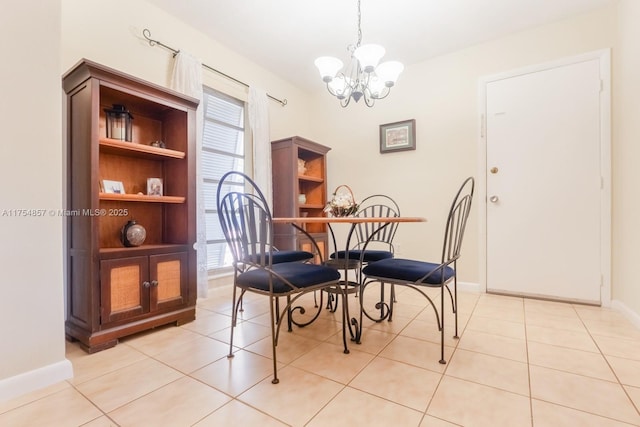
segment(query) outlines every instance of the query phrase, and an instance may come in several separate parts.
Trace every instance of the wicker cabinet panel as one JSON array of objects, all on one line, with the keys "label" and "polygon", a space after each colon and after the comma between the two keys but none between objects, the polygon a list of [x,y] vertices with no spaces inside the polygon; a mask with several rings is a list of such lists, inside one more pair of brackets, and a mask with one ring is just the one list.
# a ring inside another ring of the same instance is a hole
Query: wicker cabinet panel
[{"label": "wicker cabinet panel", "polygon": [[123,259],[105,260],[100,262],[101,274],[102,306],[102,323],[106,324],[141,315],[149,311],[149,296],[148,289],[145,289],[145,283],[148,283],[148,257],[132,257]]},{"label": "wicker cabinet panel", "polygon": [[150,269],[153,299],[154,309],[167,309],[175,306],[179,306],[185,303],[186,287],[187,257],[186,253],[158,255],[150,257]]}]

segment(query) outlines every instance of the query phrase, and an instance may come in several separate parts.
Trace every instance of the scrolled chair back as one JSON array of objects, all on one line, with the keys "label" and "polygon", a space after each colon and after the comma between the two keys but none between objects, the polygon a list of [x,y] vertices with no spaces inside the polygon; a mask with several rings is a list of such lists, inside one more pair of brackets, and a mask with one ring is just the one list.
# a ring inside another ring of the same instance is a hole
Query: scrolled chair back
[{"label": "scrolled chair back", "polygon": [[[359,242],[359,246],[375,242],[380,242],[389,245],[391,248],[399,223],[376,222],[374,223],[362,223],[357,225],[356,230]],[[400,217],[400,209],[396,202],[389,196],[380,194],[376,194],[365,198],[360,204],[360,208],[355,216],[362,217],[372,218],[379,217]]]},{"label": "scrolled chair back", "polygon": [[[217,207],[220,226],[234,258],[234,264],[253,265],[265,267],[269,267],[272,259],[270,252],[273,245],[273,227],[271,213],[267,202],[263,194],[253,181],[243,174],[239,172],[232,171],[225,174],[220,181],[217,194],[218,205]],[[227,191],[225,195],[221,193]]]},{"label": "scrolled chair back", "polygon": [[446,224],[442,257],[442,264],[450,264],[460,257],[461,248],[465,230],[472,203],[475,182],[473,177],[468,177],[463,183],[457,193],[452,202]]}]

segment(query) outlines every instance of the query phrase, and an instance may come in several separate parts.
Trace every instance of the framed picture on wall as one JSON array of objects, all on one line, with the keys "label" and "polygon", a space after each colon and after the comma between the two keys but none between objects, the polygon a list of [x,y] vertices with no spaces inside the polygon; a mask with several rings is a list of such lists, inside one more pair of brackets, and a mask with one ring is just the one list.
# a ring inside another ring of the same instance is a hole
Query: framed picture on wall
[{"label": "framed picture on wall", "polygon": [[416,146],[415,119],[380,125],[380,153],[385,153],[398,151],[415,150]]}]

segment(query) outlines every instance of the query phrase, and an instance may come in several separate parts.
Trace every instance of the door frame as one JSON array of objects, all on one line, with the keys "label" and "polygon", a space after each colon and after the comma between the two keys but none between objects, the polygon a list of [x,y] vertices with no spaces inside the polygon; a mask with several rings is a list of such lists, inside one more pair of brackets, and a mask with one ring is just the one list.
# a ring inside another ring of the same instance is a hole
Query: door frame
[{"label": "door frame", "polygon": [[487,169],[486,106],[486,87],[489,83],[500,80],[596,59],[599,60],[601,80],[600,103],[600,143],[601,177],[600,221],[601,239],[600,252],[601,274],[600,300],[602,306],[609,307],[611,303],[611,202],[612,173],[611,168],[611,49],[602,49],[557,60],[525,67],[487,76],[480,77],[478,83],[478,118],[479,122],[478,157],[478,201],[483,204],[479,209],[479,246],[478,251],[480,286],[481,291],[487,292],[487,181]]}]

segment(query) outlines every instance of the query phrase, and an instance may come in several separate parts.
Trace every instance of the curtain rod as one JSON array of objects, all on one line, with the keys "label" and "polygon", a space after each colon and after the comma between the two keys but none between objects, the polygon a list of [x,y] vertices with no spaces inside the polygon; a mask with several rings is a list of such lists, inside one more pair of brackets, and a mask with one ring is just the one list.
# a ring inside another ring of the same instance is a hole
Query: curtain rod
[{"label": "curtain rod", "polygon": [[[172,52],[175,57],[180,51],[169,46],[157,40],[152,39],[150,30],[144,29],[142,33],[144,37],[149,43],[150,46],[154,46],[159,45]],[[202,66],[208,70],[216,73],[239,84],[249,88],[249,85],[231,76],[212,67],[208,65],[203,63]],[[283,106],[287,105],[287,100],[285,99],[281,100],[272,96],[273,95],[266,94],[269,98],[279,103]]]}]

